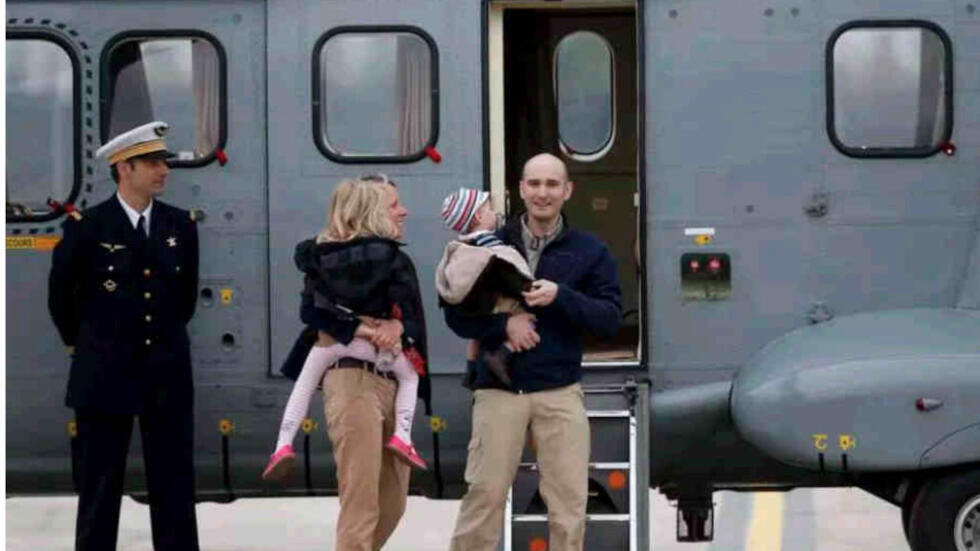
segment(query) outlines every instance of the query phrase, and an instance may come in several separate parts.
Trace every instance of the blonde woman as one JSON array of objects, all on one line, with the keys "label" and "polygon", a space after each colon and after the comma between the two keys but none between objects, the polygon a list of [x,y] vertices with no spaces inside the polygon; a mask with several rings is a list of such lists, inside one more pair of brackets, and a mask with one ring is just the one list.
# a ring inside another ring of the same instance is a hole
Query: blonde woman
[{"label": "blonde woman", "polygon": [[[366,178],[342,181],[332,195],[326,225],[316,238],[299,243],[295,261],[306,277],[301,318],[317,332],[317,341],[307,354],[284,412],[276,447],[262,475],[263,479],[281,479],[291,471],[296,457],[291,445],[301,422],[307,415],[310,399],[322,380],[326,399],[328,428],[337,460],[342,505],[348,505],[343,495],[349,484],[361,487],[364,481],[344,480],[343,471],[349,467],[373,461],[374,457],[346,457],[342,452],[350,450],[353,443],[344,440],[351,433],[342,426],[352,415],[348,408],[331,413],[331,400],[351,398],[334,387],[333,378],[367,380],[370,387],[398,384],[394,399],[394,432],[384,441],[377,441],[377,457],[381,456],[383,446],[403,462],[424,470],[426,466],[412,444],[411,433],[420,375],[425,375],[424,321],[414,266],[400,248],[406,209],[399,203],[396,188],[386,179]],[[289,376],[296,368],[288,363],[282,370]],[[383,398],[377,404],[384,412],[389,409]],[[356,438],[366,437],[371,433],[358,429]],[[389,432],[376,427],[379,436]]]}]

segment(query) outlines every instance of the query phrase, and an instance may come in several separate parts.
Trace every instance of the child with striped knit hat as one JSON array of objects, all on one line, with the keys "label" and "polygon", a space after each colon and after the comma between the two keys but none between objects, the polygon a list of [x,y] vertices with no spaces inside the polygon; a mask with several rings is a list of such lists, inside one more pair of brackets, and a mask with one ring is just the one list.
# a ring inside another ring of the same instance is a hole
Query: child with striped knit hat
[{"label": "child with striped knit hat", "polygon": [[[436,269],[436,288],[443,303],[462,306],[464,311],[475,315],[499,313],[518,313],[524,311],[522,304],[522,292],[530,288],[533,276],[525,258],[514,247],[504,244],[494,231],[500,226],[501,216],[493,209],[489,192],[461,187],[445,198],[440,215],[446,225],[460,235],[448,244]],[[511,381],[508,362],[513,350],[506,342],[496,350],[482,351],[484,360],[490,371],[504,387],[510,387]],[[481,354],[476,340],[469,342],[468,355],[471,364]],[[475,372],[470,368],[463,386],[470,386]]]}]

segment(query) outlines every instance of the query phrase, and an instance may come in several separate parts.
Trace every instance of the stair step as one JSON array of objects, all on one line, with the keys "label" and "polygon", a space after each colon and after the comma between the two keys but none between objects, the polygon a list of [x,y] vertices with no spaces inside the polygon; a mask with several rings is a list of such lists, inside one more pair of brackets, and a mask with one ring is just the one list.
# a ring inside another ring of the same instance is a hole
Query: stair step
[{"label": "stair step", "polygon": [[[611,522],[617,522],[630,521],[630,514],[586,514],[586,521]],[[547,522],[549,516],[545,515],[521,514],[515,514],[510,517],[513,522]]]}]

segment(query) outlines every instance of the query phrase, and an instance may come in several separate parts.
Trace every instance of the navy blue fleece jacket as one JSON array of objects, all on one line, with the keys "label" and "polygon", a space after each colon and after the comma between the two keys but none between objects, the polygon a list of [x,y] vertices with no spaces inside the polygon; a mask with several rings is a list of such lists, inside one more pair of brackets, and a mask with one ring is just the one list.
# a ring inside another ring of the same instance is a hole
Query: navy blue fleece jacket
[{"label": "navy blue fleece jacket", "polygon": [[[621,294],[614,260],[605,244],[589,233],[568,227],[567,219],[560,234],[543,249],[535,274],[535,279],[547,279],[558,284],[558,293],[554,302],[547,306],[528,309],[537,317],[536,329],[542,340],[535,348],[512,356],[512,391],[530,392],[566,386],[580,380],[584,332],[606,337],[615,336],[621,321]],[[509,314],[498,314],[477,316],[464,314],[459,307],[446,305],[444,309],[447,324],[460,337],[479,340],[483,351],[497,349],[506,339],[506,325]],[[497,236],[507,244],[513,246],[526,258],[519,220],[515,220],[497,232]],[[482,359],[476,362],[475,388],[504,388],[491,374]]]}]

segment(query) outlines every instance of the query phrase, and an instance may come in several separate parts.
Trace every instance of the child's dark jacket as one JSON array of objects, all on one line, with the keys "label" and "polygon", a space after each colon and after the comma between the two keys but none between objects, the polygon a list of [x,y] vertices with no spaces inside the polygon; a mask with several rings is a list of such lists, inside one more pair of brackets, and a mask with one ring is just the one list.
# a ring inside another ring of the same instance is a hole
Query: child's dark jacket
[{"label": "child's dark jacket", "polygon": [[[285,376],[296,379],[319,329],[344,344],[350,343],[360,322],[356,316],[363,315],[386,319],[391,318],[392,305],[397,305],[402,315],[404,350],[415,348],[427,364],[427,346],[425,322],[416,270],[410,258],[400,250],[402,243],[376,236],[341,242],[328,242],[317,244],[313,239],[302,241],[297,245],[294,257],[297,266],[304,274],[304,289],[301,296],[300,318],[307,326],[297,340],[281,370]],[[419,384],[419,396],[426,403],[426,413],[430,414],[430,382],[428,376],[422,375]]]}]

